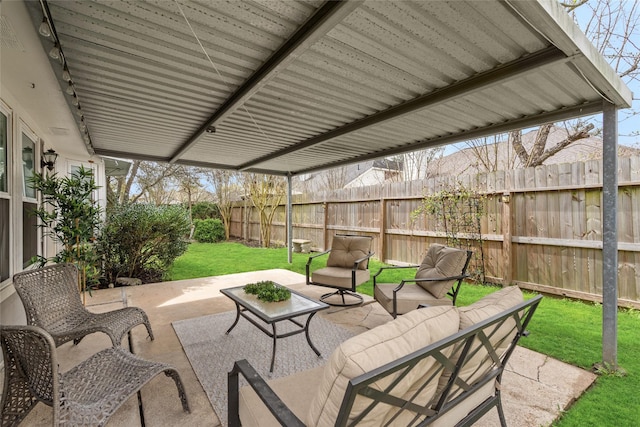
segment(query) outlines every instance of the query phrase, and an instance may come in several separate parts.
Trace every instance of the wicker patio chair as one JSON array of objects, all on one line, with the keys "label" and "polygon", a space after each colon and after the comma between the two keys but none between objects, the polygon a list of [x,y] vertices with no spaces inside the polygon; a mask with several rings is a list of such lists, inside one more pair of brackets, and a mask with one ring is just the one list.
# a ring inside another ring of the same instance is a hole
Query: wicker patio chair
[{"label": "wicker patio chair", "polygon": [[179,374],[171,365],[142,359],[119,347],[110,347],[97,353],[65,373],[60,373],[54,339],[44,329],[34,326],[0,326],[0,339],[5,365],[5,378],[2,398],[0,426],[14,426],[19,424],[39,401],[53,407],[53,425],[94,426],[103,426],[121,405],[159,374],[164,373],[175,381],[184,412],[190,411],[187,397]]},{"label": "wicker patio chair", "polygon": [[137,325],[144,324],[152,341],[154,338],[149,320],[146,314],[142,309],[135,307],[127,307],[103,313],[93,313],[87,310],[82,303],[78,287],[78,269],[74,264],[64,263],[26,271],[14,275],[13,284],[24,306],[28,324],[38,326],[46,330],[53,338],[57,346],[72,340],[77,344],[84,336],[96,332],[103,332],[109,336],[114,346],[119,346],[124,335]]}]

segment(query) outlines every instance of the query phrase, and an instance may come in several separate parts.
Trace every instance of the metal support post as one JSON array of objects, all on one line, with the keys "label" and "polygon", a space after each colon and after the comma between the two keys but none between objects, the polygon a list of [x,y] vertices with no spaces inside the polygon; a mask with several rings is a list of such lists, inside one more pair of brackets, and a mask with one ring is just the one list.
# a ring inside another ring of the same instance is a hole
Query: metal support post
[{"label": "metal support post", "polygon": [[603,249],[602,253],[603,265],[603,324],[602,333],[603,361],[611,369],[617,369],[617,311],[618,289],[618,246],[617,219],[618,197],[618,143],[617,110],[616,106],[604,101],[603,112]]}]

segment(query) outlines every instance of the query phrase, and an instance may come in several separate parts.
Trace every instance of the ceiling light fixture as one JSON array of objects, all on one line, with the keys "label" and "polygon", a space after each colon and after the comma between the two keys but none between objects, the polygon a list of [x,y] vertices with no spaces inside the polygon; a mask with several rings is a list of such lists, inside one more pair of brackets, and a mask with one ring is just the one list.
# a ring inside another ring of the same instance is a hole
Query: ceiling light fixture
[{"label": "ceiling light fixture", "polygon": [[65,65],[63,69],[62,78],[64,81],[69,82],[71,81],[71,76],[69,71],[66,65]]},{"label": "ceiling light fixture", "polygon": [[43,17],[43,19],[39,27],[39,34],[44,37],[50,37],[51,35],[51,29],[45,17]]},{"label": "ceiling light fixture", "polygon": [[60,59],[60,47],[58,43],[56,41],[54,45],[54,46],[49,52],[49,56],[53,59]]},{"label": "ceiling light fixture", "polygon": [[72,81],[69,81],[68,84],[68,86],[65,91],[66,91],[67,94],[70,95],[74,96],[75,99],[75,90]]}]

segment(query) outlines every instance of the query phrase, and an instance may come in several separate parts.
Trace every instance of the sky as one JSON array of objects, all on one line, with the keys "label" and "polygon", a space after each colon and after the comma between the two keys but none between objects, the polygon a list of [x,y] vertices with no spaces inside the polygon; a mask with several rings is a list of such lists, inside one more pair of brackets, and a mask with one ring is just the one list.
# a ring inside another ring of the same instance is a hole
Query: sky
[{"label": "sky", "polygon": [[[633,93],[633,102],[632,109],[621,110],[618,112],[619,124],[619,143],[625,145],[640,147],[640,116],[630,117],[631,110],[636,112],[640,111],[640,83],[637,79],[623,78],[623,80]],[[637,55],[640,48],[640,5],[634,0],[609,0],[609,2],[614,8],[618,6],[622,9],[622,13],[626,16],[633,16],[630,20],[633,30],[629,37],[630,43],[624,48],[624,54],[629,55]],[[575,13],[575,18],[579,27],[584,31],[593,13],[592,8],[599,4],[598,0],[592,0],[587,4],[576,8]],[[618,49],[620,45],[620,41],[612,37],[612,45]],[[622,20],[615,29],[616,34],[622,33]],[[597,117],[596,121],[601,122],[601,117]],[[605,55],[605,58],[609,61],[612,60]]]}]

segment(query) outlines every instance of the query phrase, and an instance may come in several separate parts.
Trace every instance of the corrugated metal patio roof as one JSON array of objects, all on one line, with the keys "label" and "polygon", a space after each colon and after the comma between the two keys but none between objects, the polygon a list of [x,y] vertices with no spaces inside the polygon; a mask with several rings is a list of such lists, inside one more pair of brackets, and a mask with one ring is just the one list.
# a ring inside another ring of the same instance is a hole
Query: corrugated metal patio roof
[{"label": "corrugated metal patio roof", "polygon": [[[280,174],[296,174],[602,111],[604,101],[626,109],[632,100],[628,89],[555,1],[339,1],[144,1],[49,1],[27,3],[34,25],[39,28],[45,12],[50,17],[72,79],[70,84],[63,80],[61,61],[51,60],[62,87],[74,90],[81,109],[77,125],[86,128],[88,149],[100,155]],[[45,50],[53,48],[54,39],[41,37]]]}]

